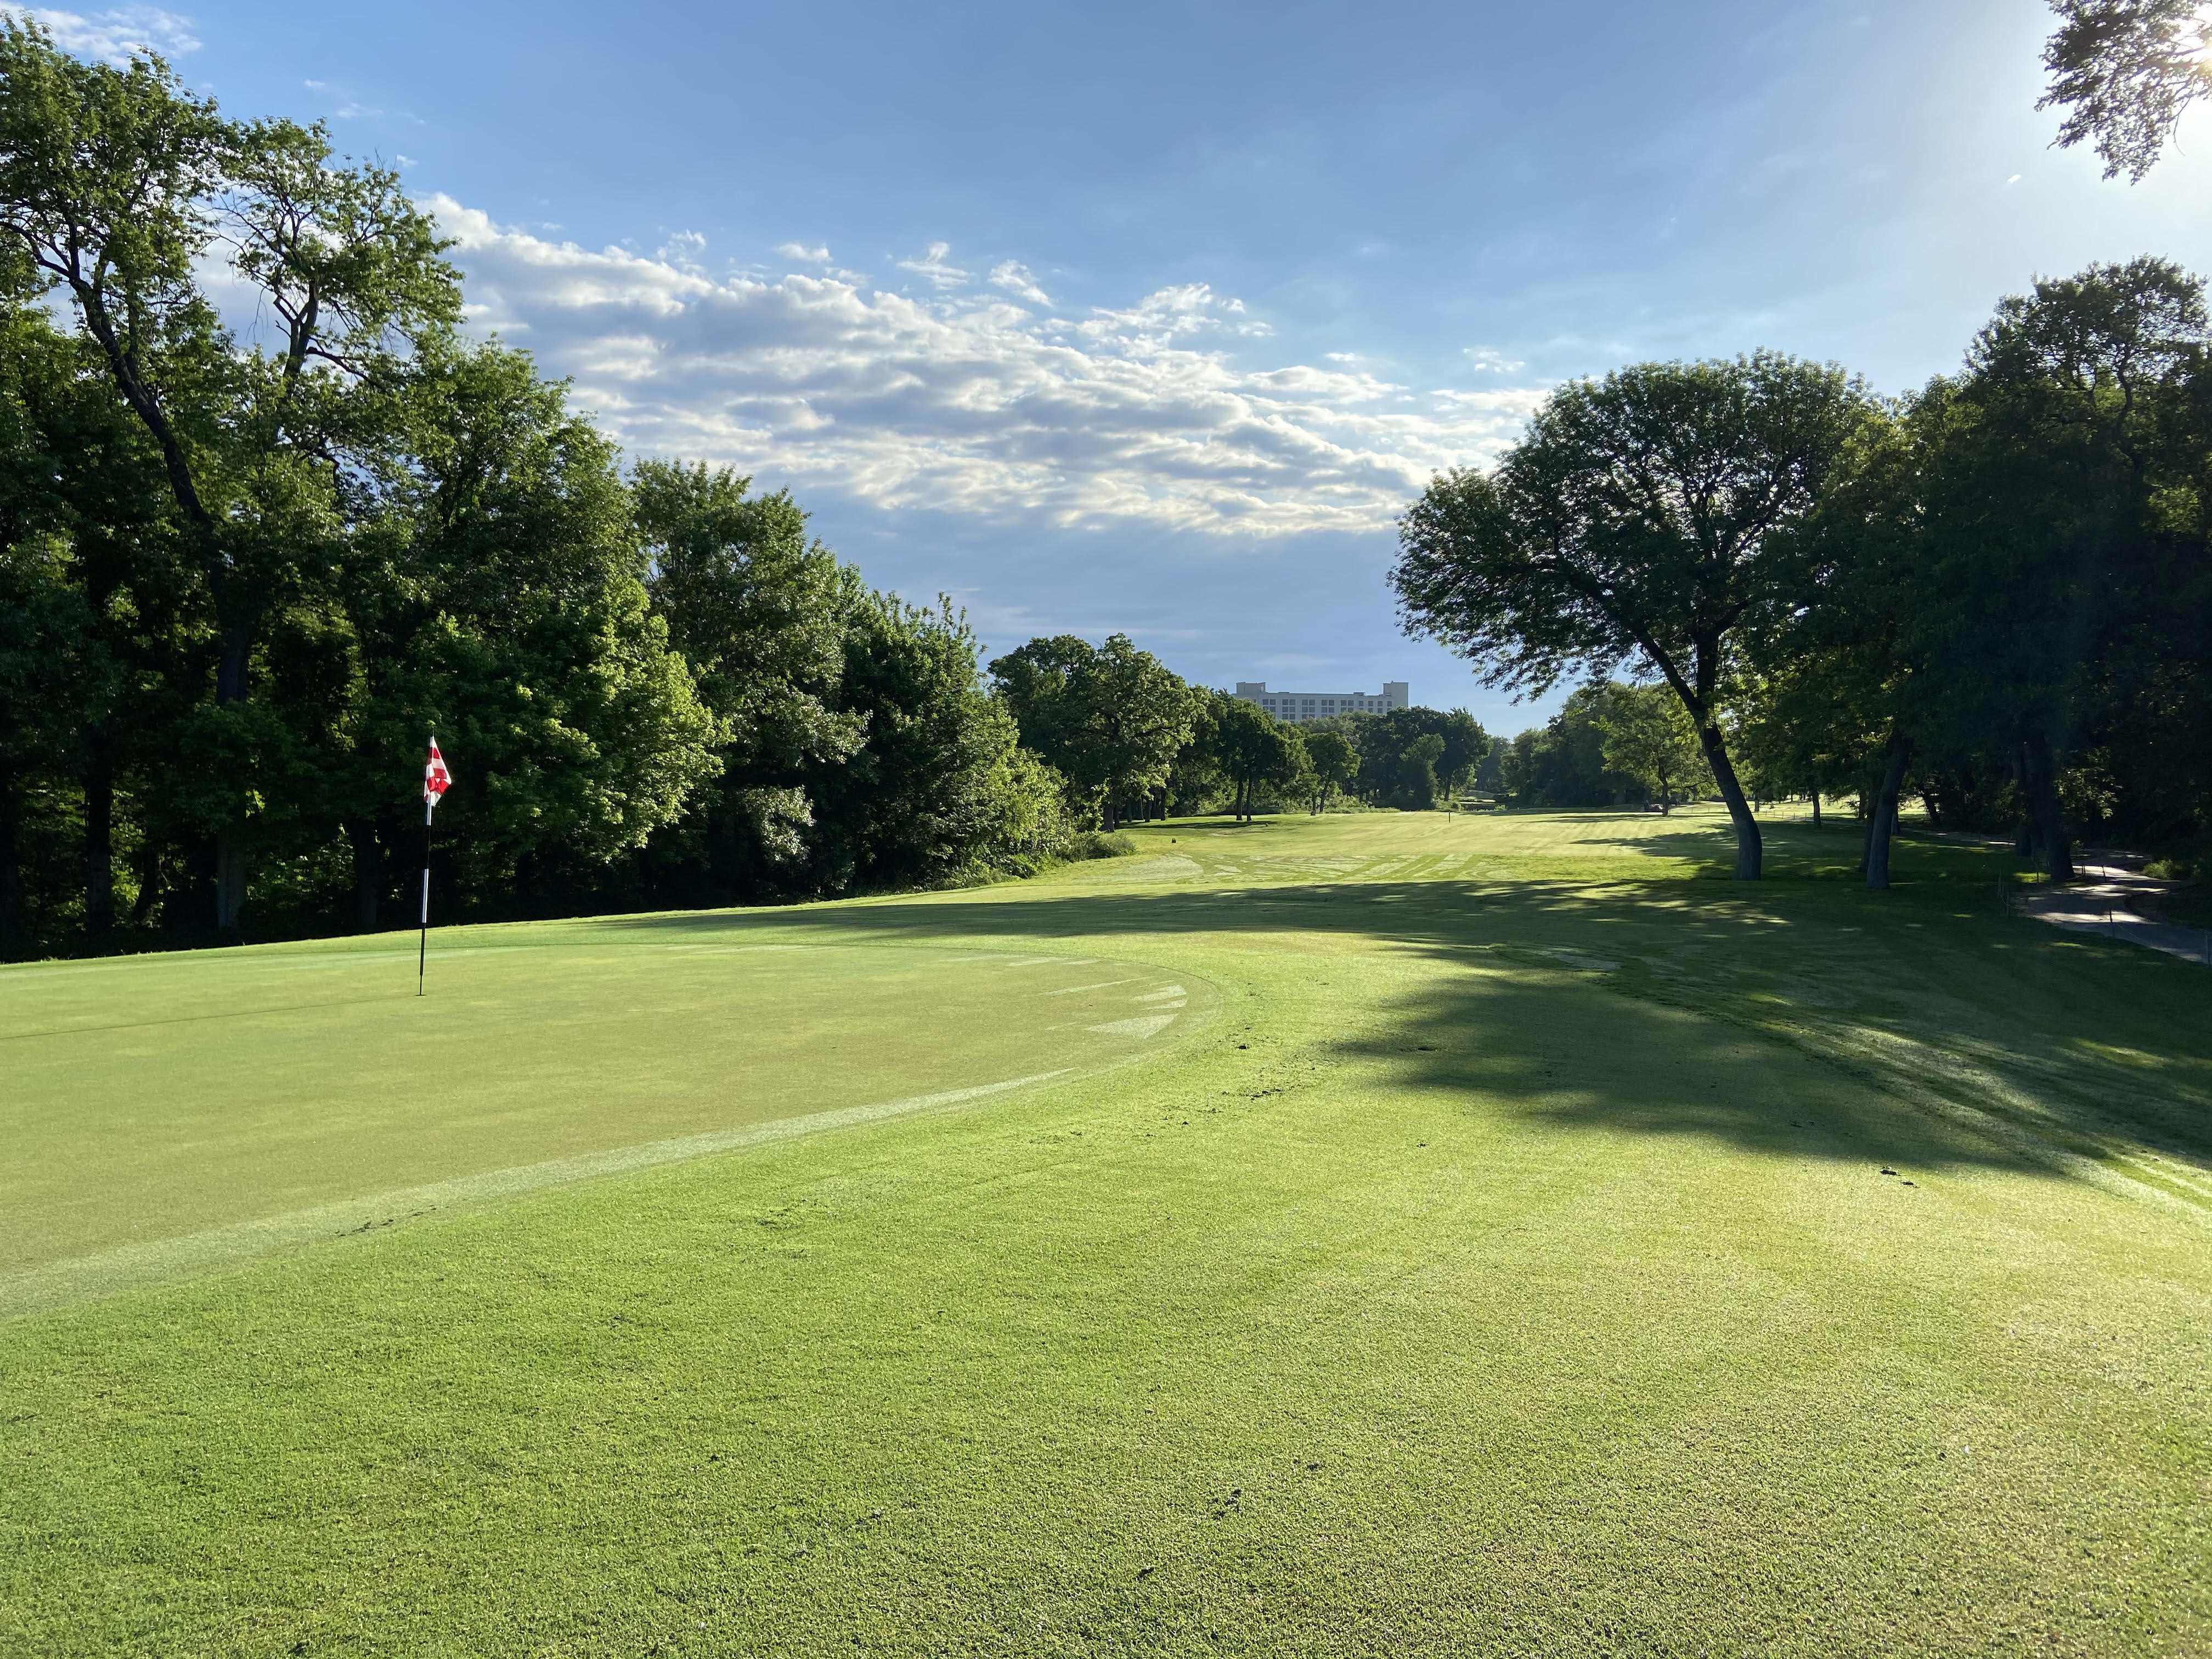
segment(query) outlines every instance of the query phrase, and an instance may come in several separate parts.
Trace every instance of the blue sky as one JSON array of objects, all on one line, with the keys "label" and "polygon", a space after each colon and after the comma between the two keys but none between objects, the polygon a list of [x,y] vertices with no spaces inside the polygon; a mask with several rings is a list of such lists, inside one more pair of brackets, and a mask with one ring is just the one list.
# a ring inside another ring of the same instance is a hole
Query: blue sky
[{"label": "blue sky", "polygon": [[1638,3],[921,5],[252,3],[43,15],[82,51],[151,38],[231,113],[325,118],[343,148],[392,161],[458,237],[477,323],[535,351],[631,450],[726,461],[798,494],[822,535],[876,582],[918,598],[949,590],[998,650],[1039,632],[1126,630],[1194,679],[1335,690],[1410,679],[1417,698],[1512,732],[1534,715],[1477,686],[1465,664],[1398,635],[1385,587],[1394,514],[1437,469],[1493,457],[1549,386],[1634,360],[1775,349],[1843,362],[1891,392],[1953,367],[1998,297],[2045,275],[2152,251],[2212,270],[2212,124],[2185,125],[2179,150],[2138,187],[2101,181],[2093,156],[2049,149],[2057,117],[2034,112],[2049,15],[2039,0],[1886,0],[1872,4]]}]

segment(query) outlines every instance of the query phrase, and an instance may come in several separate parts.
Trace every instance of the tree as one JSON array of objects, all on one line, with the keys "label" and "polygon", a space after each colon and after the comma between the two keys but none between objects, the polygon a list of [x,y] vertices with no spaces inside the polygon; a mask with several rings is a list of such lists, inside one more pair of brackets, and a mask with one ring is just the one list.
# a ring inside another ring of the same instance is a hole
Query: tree
[{"label": "tree", "polygon": [[1663,814],[1671,811],[1677,786],[1687,787],[1702,769],[1699,743],[1678,697],[1664,685],[1624,685],[1616,683],[1607,686],[1597,724],[1602,737],[1602,757],[1607,769],[1638,781],[1659,801]]},{"label": "tree", "polygon": [[1480,766],[1489,751],[1490,737],[1466,709],[1456,709],[1445,713],[1429,729],[1443,740],[1443,746],[1435,765],[1443,793],[1455,797],[1473,785]]},{"label": "tree", "polygon": [[1443,757],[1446,744],[1443,738],[1432,732],[1418,737],[1397,757],[1398,784],[1393,793],[1395,801],[1404,807],[1425,811],[1434,808],[1441,787],[1437,774],[1437,764]]},{"label": "tree", "polygon": [[1819,502],[1835,454],[1871,405],[1863,390],[1840,370],[1763,352],[1730,362],[1644,364],[1556,391],[1491,474],[1462,470],[1437,478],[1401,521],[1401,556],[1391,576],[1408,632],[1432,636],[1477,662],[1485,684],[1540,692],[1572,672],[1599,679],[1631,658],[1664,679],[1680,698],[1735,826],[1738,879],[1761,874],[1761,835],[1728,756],[1720,716],[1738,633],[1811,598],[1791,586],[1788,538]]},{"label": "tree", "polygon": [[[2007,299],[1973,345],[1964,375],[1933,385],[1915,402],[1908,425],[1917,452],[1899,510],[1911,521],[1904,647],[1923,660],[1924,731],[1945,751],[1989,755],[2012,771],[2027,823],[2024,848],[2057,880],[2072,873],[2067,770],[2069,758],[2136,744],[2143,732],[2188,731],[2195,711],[2206,711],[2207,522],[2198,483],[2212,439],[2203,283],[2163,260],[2139,259],[2038,283],[2031,295]],[[2169,797],[2168,824],[2201,819],[2209,803],[2194,781]],[[2151,776],[2137,770],[2128,792],[2147,807]]]},{"label": "tree", "polygon": [[[323,130],[282,121],[227,124],[155,56],[137,56],[124,69],[68,57],[35,21],[0,21],[0,235],[66,303],[119,399],[156,450],[183,550],[213,623],[212,706],[189,736],[207,750],[200,808],[216,838],[216,923],[234,929],[246,896],[248,821],[266,793],[261,771],[284,736],[254,699],[255,653],[267,623],[313,583],[327,557],[343,477],[349,391],[384,380],[416,344],[449,331],[460,314],[458,282],[431,225],[388,170],[337,164]],[[228,272],[263,301],[283,338],[275,352],[238,349],[198,285],[202,263],[228,254]]]},{"label": "tree", "polygon": [[1232,790],[1221,768],[1218,727],[1230,705],[1239,700],[1223,691],[1194,687],[1193,695],[1195,711],[1189,735],[1176,752],[1162,792],[1167,812],[1187,814],[1208,810]]},{"label": "tree", "polygon": [[1232,812],[1240,823],[1251,821],[1257,791],[1265,786],[1290,786],[1304,767],[1305,755],[1297,731],[1247,699],[1226,698],[1218,706],[1213,738],[1218,764],[1233,788]]},{"label": "tree", "polygon": [[849,619],[864,592],[857,574],[805,533],[805,516],[787,492],[750,496],[748,479],[704,467],[646,460],[633,470],[631,486],[637,523],[646,542],[653,611],[667,620],[672,646],[690,663],[704,700],[723,725],[720,774],[688,810],[684,833],[664,849],[693,902],[757,896],[794,877],[805,886],[806,835],[817,815],[805,783],[810,775],[848,760],[868,738],[865,715],[836,707],[843,676]]},{"label": "tree", "polygon": [[1500,739],[1492,787],[1517,805],[1549,808],[1592,808],[1620,804],[1635,781],[1607,768],[1603,757],[1604,736],[1599,720],[1607,697],[1603,686],[1583,686],[1569,695],[1559,713],[1541,727],[1523,731],[1510,740]]},{"label": "tree", "polygon": [[694,790],[719,770],[720,724],[648,598],[644,558],[613,445],[567,405],[564,387],[539,379],[527,356],[495,346],[430,349],[405,376],[392,441],[380,447],[334,562],[344,656],[332,684],[305,694],[315,705],[343,710],[314,788],[354,844],[356,916],[369,923],[392,872],[375,850],[408,845],[421,809],[414,785],[426,732],[434,726],[458,777],[440,817],[464,892],[530,914],[559,902],[576,876],[632,852],[679,816]]},{"label": "tree", "polygon": [[1106,828],[1115,828],[1126,803],[1162,787],[1199,717],[1203,702],[1192,689],[1125,635],[1115,634],[1097,648],[1074,635],[1036,639],[990,663],[990,673],[1020,728],[1022,741],[1076,785],[1093,793]]},{"label": "tree", "polygon": [[1315,811],[1322,811],[1335,793],[1349,787],[1358,774],[1360,755],[1351,739],[1338,730],[1324,726],[1310,728],[1303,733],[1306,753],[1316,786]]},{"label": "tree", "polygon": [[2199,0],[2052,0],[2062,25],[2046,44],[2043,62],[2054,78],[2037,109],[2062,108],[2068,112],[2056,143],[2062,148],[2093,141],[2108,179],[2124,173],[2133,183],[2143,179],[2172,136],[2183,112],[2212,88],[2212,66],[2206,61],[2212,38]]},{"label": "tree", "polygon": [[830,890],[890,888],[947,879],[987,868],[994,859],[1034,842],[1054,813],[1038,794],[1055,783],[1049,771],[1020,756],[1018,725],[1005,700],[985,688],[977,669],[978,646],[964,617],[942,595],[936,608],[909,605],[893,595],[869,593],[848,616],[844,666],[831,708],[861,719],[866,742],[846,761],[816,761],[802,775],[818,818],[808,838],[819,882]]},{"label": "tree", "polygon": [[[1352,787],[1358,795],[1372,804],[1396,805],[1409,810],[1429,810],[1440,793],[1456,793],[1471,782],[1489,751],[1490,738],[1465,709],[1446,713],[1417,706],[1378,714],[1363,713],[1338,717],[1334,726],[1348,737],[1358,752],[1359,761]],[[1435,748],[1421,745],[1419,760],[1409,762],[1408,756],[1424,737],[1437,739]]]}]

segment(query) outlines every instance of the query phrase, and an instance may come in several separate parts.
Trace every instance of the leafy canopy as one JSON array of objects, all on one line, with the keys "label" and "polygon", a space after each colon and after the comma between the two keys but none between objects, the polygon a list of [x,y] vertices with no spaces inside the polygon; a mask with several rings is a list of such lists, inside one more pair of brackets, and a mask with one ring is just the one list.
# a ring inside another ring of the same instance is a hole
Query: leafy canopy
[{"label": "leafy canopy", "polygon": [[1485,684],[1540,693],[1567,676],[1600,680],[1629,659],[1664,678],[1682,702],[1736,825],[1739,877],[1756,878],[1760,866],[1759,833],[1727,758],[1718,719],[1739,633],[1776,623],[1808,598],[1791,538],[1819,504],[1837,454],[1874,405],[1861,385],[1839,369],[1765,351],[1729,362],[1644,363],[1559,389],[1491,474],[1463,470],[1438,477],[1401,520],[1401,559],[1391,574],[1407,632],[1433,637],[1474,660]]}]

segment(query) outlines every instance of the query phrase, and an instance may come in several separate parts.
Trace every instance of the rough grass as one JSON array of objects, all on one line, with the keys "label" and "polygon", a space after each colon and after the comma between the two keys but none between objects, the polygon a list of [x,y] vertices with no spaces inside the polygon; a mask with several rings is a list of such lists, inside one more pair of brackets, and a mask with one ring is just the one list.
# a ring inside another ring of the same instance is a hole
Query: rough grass
[{"label": "rough grass", "polygon": [[[395,1143],[420,1138],[409,1173],[481,1171],[514,1121],[554,1146],[527,1111],[449,1133],[518,1065],[569,1146],[625,1144],[617,1055],[659,1054],[666,1088],[723,1123],[705,1077],[747,1073],[755,1119],[1069,1066],[1062,1081],[474,1203],[25,1313],[0,1328],[0,1650],[43,1654],[2191,1653],[2212,1648],[2211,974],[2004,915],[1982,848],[1905,845],[1889,895],[1851,885],[1852,830],[1776,826],[1772,881],[1733,884],[1713,817],[1352,816],[1139,830],[1144,853],[1019,886],[883,902],[480,933],[503,978],[471,1030],[508,1058],[400,1107],[375,1079],[425,1013],[333,983],[310,1041],[220,1005],[268,963],[347,955],[331,947],[98,965],[76,1003],[77,1056],[8,1127],[40,1138],[52,1252],[186,1224],[160,1206],[197,1188],[193,1219],[329,1198],[360,1144],[362,1194],[392,1184]],[[1119,961],[1137,982],[1060,1002],[1182,985],[1192,1006],[1164,1033],[1063,1054],[1023,974],[1081,985]],[[586,985],[618,973],[655,1035],[629,1045],[588,1031]],[[799,945],[805,987],[706,971]],[[1008,969],[963,986],[950,957],[1031,953],[1095,963]],[[210,1161],[257,1171],[263,1197],[225,1209]],[[337,1125],[322,1140],[282,1136],[284,1102]],[[902,1002],[937,1011],[921,1035],[876,1024]],[[11,1023],[36,982],[10,969],[0,989]],[[232,1096],[179,1085],[227,1063]],[[173,997],[207,1017],[145,1024]]]}]

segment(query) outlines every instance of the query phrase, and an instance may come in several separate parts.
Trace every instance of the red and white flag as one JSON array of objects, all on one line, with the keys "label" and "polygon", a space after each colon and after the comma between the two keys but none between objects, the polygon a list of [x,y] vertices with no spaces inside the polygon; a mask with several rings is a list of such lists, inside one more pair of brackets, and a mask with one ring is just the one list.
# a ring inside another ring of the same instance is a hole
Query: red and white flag
[{"label": "red and white flag", "polygon": [[423,796],[427,809],[434,809],[438,801],[451,787],[452,775],[442,757],[434,735],[430,739],[423,784]]}]

